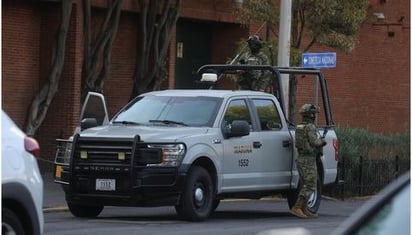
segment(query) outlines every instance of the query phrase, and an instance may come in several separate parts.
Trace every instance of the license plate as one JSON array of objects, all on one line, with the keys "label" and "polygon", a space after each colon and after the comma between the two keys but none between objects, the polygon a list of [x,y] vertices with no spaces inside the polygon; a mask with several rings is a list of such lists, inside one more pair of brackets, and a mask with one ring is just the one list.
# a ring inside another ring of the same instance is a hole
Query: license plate
[{"label": "license plate", "polygon": [[116,183],[115,179],[96,179],[96,191],[115,191],[116,187]]}]

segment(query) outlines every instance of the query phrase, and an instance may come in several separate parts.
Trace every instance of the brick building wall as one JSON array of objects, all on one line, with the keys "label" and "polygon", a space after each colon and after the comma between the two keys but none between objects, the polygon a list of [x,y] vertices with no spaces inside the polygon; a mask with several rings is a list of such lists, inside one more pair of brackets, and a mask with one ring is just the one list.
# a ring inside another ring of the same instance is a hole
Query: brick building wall
[{"label": "brick building wall", "polygon": [[[366,128],[373,132],[391,133],[396,132],[406,132],[410,130],[410,11],[410,0],[392,0],[382,4],[378,1],[369,7],[367,20],[363,24],[358,37],[359,42],[354,50],[349,54],[338,52],[337,57],[337,67],[333,69],[324,69],[328,82],[335,122],[340,126],[346,126]],[[376,18],[372,13],[383,12],[386,18],[384,22],[378,23]],[[387,26],[386,23],[390,24],[397,23],[401,16],[405,17],[403,25],[395,25]],[[396,34],[390,38],[387,31],[392,31]],[[313,51],[329,51],[323,47],[318,50],[314,49]]]},{"label": "brick building wall", "polygon": [[40,65],[39,61],[40,47],[40,29],[41,13],[35,4],[31,4],[20,1],[8,1],[2,3],[2,99],[2,109],[6,110],[19,127],[23,127],[27,110],[32,99],[32,95],[39,89],[39,75]]},{"label": "brick building wall", "polygon": [[[406,0],[394,0],[381,4],[381,1],[373,0],[368,13],[369,17],[363,25],[358,37],[359,43],[354,51],[349,54],[338,52],[337,68],[324,69],[328,82],[334,119],[337,125],[367,128],[371,131],[388,133],[410,131],[410,2]],[[5,0],[2,5],[2,108],[23,128],[27,110],[32,99],[47,77],[53,52],[53,48],[60,19],[60,10],[59,3],[51,1]],[[60,82],[59,91],[50,106],[49,112],[36,137],[39,141],[42,149],[42,158],[53,161],[55,139],[69,137],[78,121],[80,109],[80,81],[83,58],[83,22],[81,5],[75,0],[67,42],[64,71]],[[136,63],[138,31],[136,27],[138,23],[137,7],[135,2],[125,0],[118,31],[113,47],[111,71],[104,90],[111,116],[130,99],[132,80]],[[195,18],[212,24],[212,63],[225,63],[229,57],[233,57],[237,41],[248,36],[249,32],[254,33],[261,25],[253,25],[249,29],[238,27],[232,14],[233,1],[229,0],[219,1],[182,1],[181,18]],[[169,81],[164,83],[164,88],[173,88],[175,79],[176,29],[171,35],[171,45],[169,51]],[[401,15],[405,16],[404,25],[385,25],[377,24],[373,12],[383,12],[386,17],[386,23],[396,23]],[[312,52],[331,51],[330,48],[313,47]],[[94,5],[104,7],[105,0],[94,0]],[[51,162],[46,162],[40,167],[51,170]],[[102,10],[94,9],[92,13],[98,16],[102,14]],[[396,34],[392,37],[388,37],[388,29]],[[232,84],[222,84],[226,87]]]}]

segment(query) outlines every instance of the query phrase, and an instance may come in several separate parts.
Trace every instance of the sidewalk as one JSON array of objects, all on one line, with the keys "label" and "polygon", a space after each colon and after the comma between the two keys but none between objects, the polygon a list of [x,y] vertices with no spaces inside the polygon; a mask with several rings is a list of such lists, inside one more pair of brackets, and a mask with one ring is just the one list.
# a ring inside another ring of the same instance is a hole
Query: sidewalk
[{"label": "sidewalk", "polygon": [[53,174],[53,172],[47,173],[42,174],[44,190],[43,195],[44,200],[43,201],[43,211],[46,212],[62,210],[67,210],[67,204],[66,204],[64,192],[61,185],[54,183]]}]

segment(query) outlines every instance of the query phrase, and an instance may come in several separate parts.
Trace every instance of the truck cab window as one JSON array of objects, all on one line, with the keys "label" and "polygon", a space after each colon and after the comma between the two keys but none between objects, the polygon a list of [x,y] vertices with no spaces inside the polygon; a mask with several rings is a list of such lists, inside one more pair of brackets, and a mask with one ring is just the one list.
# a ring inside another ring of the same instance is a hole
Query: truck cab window
[{"label": "truck cab window", "polygon": [[226,125],[230,125],[234,120],[246,120],[250,125],[251,131],[252,129],[252,125],[250,113],[246,103],[244,99],[237,99],[239,100],[234,100],[230,101],[229,105],[225,113],[224,118],[224,122]]},{"label": "truck cab window", "polygon": [[256,113],[258,114],[259,122],[261,126],[261,130],[263,131],[276,130],[281,128],[282,127],[278,111],[275,104],[274,104],[272,100],[266,99],[253,99],[253,103],[256,109]]}]

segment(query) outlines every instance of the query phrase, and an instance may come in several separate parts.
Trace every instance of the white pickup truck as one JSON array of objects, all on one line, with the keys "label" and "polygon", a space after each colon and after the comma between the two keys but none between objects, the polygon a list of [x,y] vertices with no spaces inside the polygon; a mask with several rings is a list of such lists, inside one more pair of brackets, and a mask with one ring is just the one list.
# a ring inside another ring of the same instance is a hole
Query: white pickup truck
[{"label": "white pickup truck", "polygon": [[59,140],[55,160],[55,182],[63,185],[68,206],[73,215],[79,217],[97,217],[105,206],[174,206],[179,216],[183,219],[191,221],[201,221],[206,219],[217,207],[221,199],[230,198],[244,198],[257,199],[272,195],[283,195],[287,197],[289,206],[293,205],[296,199],[299,180],[296,164],[297,152],[294,146],[294,125],[288,122],[284,113],[281,89],[275,89],[281,85],[280,74],[313,76],[316,84],[316,94],[320,90],[325,117],[319,118],[325,124],[319,128],[319,132],[328,130],[325,137],[328,143],[318,158],[318,179],[317,191],[312,194],[308,207],[311,211],[316,212],[320,206],[322,186],[335,183],[337,177],[338,143],[333,124],[325,79],[320,71],[315,69],[287,68],[280,68],[269,66],[227,65],[207,65],[198,70],[207,82],[227,72],[234,72],[257,69],[270,71],[273,75],[273,94],[258,91],[205,89],[199,90],[171,90],[155,91],[139,95],[123,108],[109,121],[103,95],[90,92],[82,108],[79,130],[67,140]]}]

